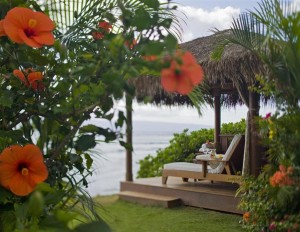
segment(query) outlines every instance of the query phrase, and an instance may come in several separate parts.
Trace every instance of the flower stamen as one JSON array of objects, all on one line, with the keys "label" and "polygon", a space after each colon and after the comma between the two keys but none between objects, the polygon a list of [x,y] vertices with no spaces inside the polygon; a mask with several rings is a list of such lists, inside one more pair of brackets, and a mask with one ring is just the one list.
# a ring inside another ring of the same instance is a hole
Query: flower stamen
[{"label": "flower stamen", "polygon": [[29,172],[28,168],[22,168],[22,171],[21,172],[23,176],[27,176],[29,173]]},{"label": "flower stamen", "polygon": [[33,19],[29,19],[28,23],[28,27],[31,29],[35,28],[37,24],[37,20]]}]

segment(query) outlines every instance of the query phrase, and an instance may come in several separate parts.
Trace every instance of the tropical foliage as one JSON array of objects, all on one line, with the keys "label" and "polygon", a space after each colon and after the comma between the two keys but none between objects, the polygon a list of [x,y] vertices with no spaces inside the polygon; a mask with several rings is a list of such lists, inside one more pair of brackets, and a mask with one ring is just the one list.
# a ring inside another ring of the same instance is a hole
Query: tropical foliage
[{"label": "tropical foliage", "polygon": [[[176,54],[177,36],[181,33],[177,19],[173,15],[174,8],[157,0],[147,1],[90,0],[82,1],[55,1],[5,0],[0,2],[0,113],[0,185],[0,230],[5,232],[18,231],[104,231],[110,230],[95,211],[93,202],[84,189],[88,184],[87,178],[92,172],[93,157],[98,154],[93,150],[97,144],[118,139],[120,144],[130,148],[125,142],[120,131],[126,119],[123,112],[114,108],[114,101],[122,99],[124,93],[134,98],[134,87],[128,84],[128,80],[143,74],[154,74],[159,75],[162,70],[168,71],[172,77],[168,84],[176,83],[183,67],[169,68],[173,60],[182,60]],[[188,88],[187,94],[201,81],[203,73],[197,78],[189,71],[187,78],[192,75],[192,83],[186,81]],[[113,126],[108,129],[89,122],[92,117],[108,121]],[[197,64],[191,63],[193,69],[200,69]]]},{"label": "tropical foliage", "polygon": [[[197,131],[193,131],[189,133],[186,128],[182,133],[174,134],[174,137],[169,141],[170,145],[163,149],[158,149],[155,155],[148,154],[144,159],[139,161],[140,167],[138,173],[138,177],[141,178],[159,176],[161,176],[161,171],[164,164],[172,162],[178,162],[182,161],[191,162],[195,156],[195,153],[198,152],[202,144],[208,140],[213,141],[214,135],[214,129],[202,129]],[[245,121],[244,119],[239,122],[235,123],[226,123],[222,124],[221,131],[222,134],[243,134],[245,131]]]},{"label": "tropical foliage", "polygon": [[299,81],[300,73],[299,65],[300,53],[300,36],[299,32],[300,14],[295,5],[289,2],[285,3],[277,0],[268,1],[263,0],[255,11],[243,14],[237,19],[233,23],[230,35],[222,40],[214,55],[220,55],[225,46],[231,43],[239,44],[257,55],[265,64],[267,72],[263,75],[257,77],[258,84],[254,90],[274,98],[277,112],[273,116],[269,115],[259,120],[261,137],[265,144],[269,148],[267,153],[269,164],[265,166],[264,170],[258,178],[246,177],[241,189],[242,197],[241,208],[246,211],[244,218],[244,227],[250,231],[299,231],[300,215],[299,217],[300,204],[299,191],[300,187],[299,176],[300,165],[298,144],[299,138],[300,113],[299,109],[300,91]]}]

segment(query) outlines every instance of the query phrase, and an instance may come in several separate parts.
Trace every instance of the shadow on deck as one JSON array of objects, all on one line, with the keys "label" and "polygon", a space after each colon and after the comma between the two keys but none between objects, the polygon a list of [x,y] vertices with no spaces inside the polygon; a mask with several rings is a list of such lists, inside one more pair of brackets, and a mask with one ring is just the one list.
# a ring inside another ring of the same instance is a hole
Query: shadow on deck
[{"label": "shadow on deck", "polygon": [[154,205],[161,205],[165,207],[173,207],[182,204],[188,206],[199,207],[214,210],[232,213],[242,214],[242,211],[237,208],[241,197],[236,196],[236,192],[238,188],[238,184],[216,182],[212,183],[210,181],[184,182],[179,177],[169,177],[167,184],[163,185],[161,182],[161,177],[150,178],[138,179],[133,182],[121,182],[120,195],[119,193],[120,198],[126,200],[143,204]]}]

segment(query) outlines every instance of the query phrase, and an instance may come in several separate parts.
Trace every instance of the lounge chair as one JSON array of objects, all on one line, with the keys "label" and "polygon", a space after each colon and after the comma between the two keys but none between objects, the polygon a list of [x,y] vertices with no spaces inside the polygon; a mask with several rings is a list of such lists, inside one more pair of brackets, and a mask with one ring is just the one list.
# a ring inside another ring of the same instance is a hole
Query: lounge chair
[{"label": "lounge chair", "polygon": [[[242,135],[239,134],[234,136],[223,158],[219,159],[212,158],[208,155],[200,155],[196,157],[197,163],[177,162],[165,164],[162,173],[162,183],[165,185],[169,176],[180,177],[182,178],[184,182],[187,182],[189,178],[196,180],[202,180],[204,179],[213,181],[232,182],[237,182],[240,180],[240,176],[231,174],[230,165],[230,160],[235,150],[241,141]],[[219,164],[214,168],[210,167],[216,165],[209,165],[210,161],[214,163],[219,162]]]}]

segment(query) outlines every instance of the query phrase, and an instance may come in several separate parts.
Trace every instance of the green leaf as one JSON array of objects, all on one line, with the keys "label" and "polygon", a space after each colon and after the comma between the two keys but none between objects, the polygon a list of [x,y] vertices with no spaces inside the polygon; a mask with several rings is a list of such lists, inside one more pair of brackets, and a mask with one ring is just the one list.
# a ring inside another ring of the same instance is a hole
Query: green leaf
[{"label": "green leaf", "polygon": [[99,127],[96,126],[92,124],[88,124],[90,125],[86,125],[80,128],[79,133],[99,133]]},{"label": "green leaf", "polygon": [[92,165],[93,161],[93,160],[90,155],[86,153],[85,155],[84,153],[85,160],[86,158],[86,163],[87,169],[90,169]]},{"label": "green leaf", "polygon": [[2,105],[2,106],[10,108],[13,103],[13,94],[9,91],[2,91],[0,94],[0,105]]},{"label": "green leaf", "polygon": [[52,215],[53,216],[49,216],[41,220],[39,225],[40,227],[40,231],[43,232],[66,232],[71,231],[64,223],[57,219],[58,218]]},{"label": "green leaf", "polygon": [[53,192],[49,192],[47,195],[46,193],[44,198],[45,200],[45,205],[49,205],[53,204],[54,205],[59,203],[65,195],[65,192],[61,190]]},{"label": "green leaf", "polygon": [[95,137],[94,135],[84,135],[80,136],[76,143],[76,146],[75,146],[77,150],[84,151],[88,150],[95,147],[96,146]]},{"label": "green leaf", "polygon": [[146,5],[151,8],[155,9],[153,10],[158,10],[160,6],[160,2],[157,0],[140,0],[140,2],[144,3]]},{"label": "green leaf", "polygon": [[74,211],[58,210],[55,212],[55,214],[58,220],[64,223],[66,223],[66,224],[74,219],[76,219],[78,215],[79,214]]},{"label": "green leaf", "polygon": [[170,18],[166,19],[164,19],[161,23],[162,26],[166,28],[170,28],[170,27],[172,23],[172,19]]},{"label": "green leaf", "polygon": [[157,41],[150,41],[144,46],[143,50],[145,54],[149,55],[153,55],[160,54],[164,49],[165,44],[161,43]]},{"label": "green leaf", "polygon": [[177,45],[178,41],[177,43],[177,40],[173,35],[169,34],[165,39],[166,48],[169,50],[174,50],[174,49]]},{"label": "green leaf", "polygon": [[43,183],[39,183],[36,187],[35,190],[37,191],[46,192],[51,192],[49,193],[53,192],[52,193],[55,191],[48,183],[42,182]]},{"label": "green leaf", "polygon": [[130,144],[120,140],[119,143],[119,144],[125,148],[126,149],[133,151],[133,146]]},{"label": "green leaf", "polygon": [[28,206],[28,211],[29,215],[36,217],[40,216],[42,214],[45,204],[45,202],[43,196],[40,191],[34,191],[30,196]]},{"label": "green leaf", "polygon": [[145,9],[141,8],[137,10],[136,9],[135,15],[136,13],[136,17],[132,20],[131,24],[133,24],[130,26],[136,26],[137,30],[142,31],[140,30],[146,29],[150,27],[151,27],[151,18],[149,14]]},{"label": "green leaf", "polygon": [[16,217],[21,221],[25,221],[27,219],[28,213],[28,203],[26,202],[22,204],[21,205],[16,203],[15,205],[14,203],[15,213]]},{"label": "green leaf", "polygon": [[15,231],[16,218],[15,214],[13,210],[6,211],[2,211],[3,209],[1,205],[0,217],[0,221],[1,231],[6,232]]},{"label": "green leaf", "polygon": [[1,187],[0,188],[0,203],[1,203],[5,204],[9,202],[9,198],[12,197],[11,191],[10,193],[8,190],[7,190]]},{"label": "green leaf", "polygon": [[104,221],[100,221],[98,222],[94,222],[86,224],[81,225],[75,228],[74,232],[100,232],[98,231],[105,232],[111,232],[111,230],[108,226]]}]

